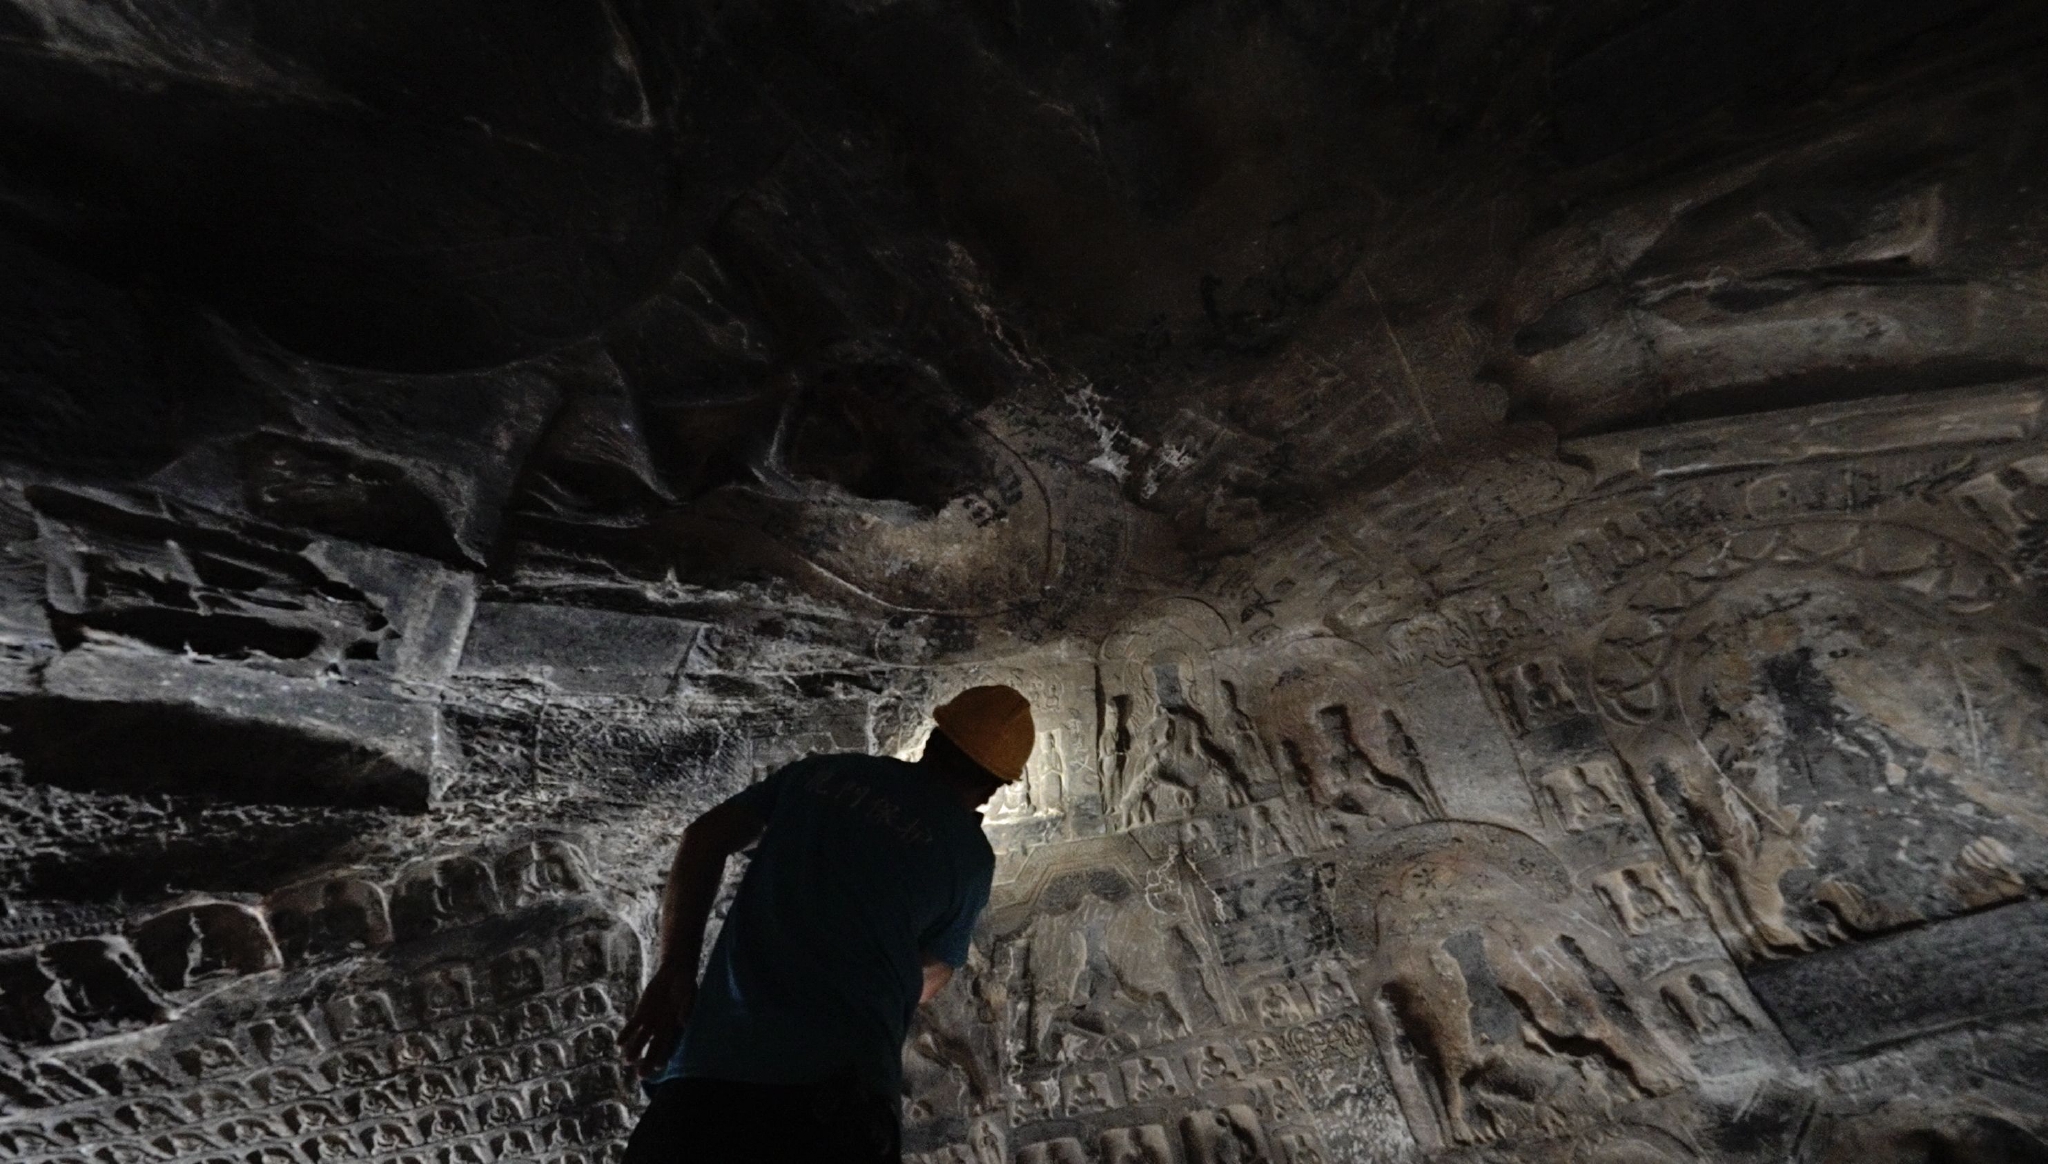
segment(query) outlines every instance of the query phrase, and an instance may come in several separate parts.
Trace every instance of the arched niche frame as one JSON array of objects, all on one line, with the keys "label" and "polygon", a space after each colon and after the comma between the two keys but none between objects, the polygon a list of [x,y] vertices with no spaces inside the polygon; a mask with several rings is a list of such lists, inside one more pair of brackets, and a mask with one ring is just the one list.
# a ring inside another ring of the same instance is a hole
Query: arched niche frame
[{"label": "arched niche frame", "polygon": [[1491,824],[1450,820],[1392,829],[1352,847],[1339,865],[1332,893],[1340,941],[1352,959],[1352,977],[1404,1113],[1419,1140],[1428,1150],[1550,1133],[1605,1122],[1621,1106],[1681,1091],[1694,1076],[1686,1051],[1649,1021],[1656,999],[1631,972],[1604,915],[1577,887],[1571,872],[1553,852],[1524,832]]}]

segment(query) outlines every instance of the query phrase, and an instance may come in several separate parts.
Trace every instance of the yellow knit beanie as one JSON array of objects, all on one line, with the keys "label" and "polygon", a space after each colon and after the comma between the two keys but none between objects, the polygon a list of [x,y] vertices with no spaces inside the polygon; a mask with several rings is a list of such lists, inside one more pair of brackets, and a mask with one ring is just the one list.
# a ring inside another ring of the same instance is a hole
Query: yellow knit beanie
[{"label": "yellow knit beanie", "polygon": [[970,687],[932,713],[938,730],[962,751],[1005,785],[1021,778],[1035,742],[1035,729],[1028,700],[1013,688],[1001,684]]}]

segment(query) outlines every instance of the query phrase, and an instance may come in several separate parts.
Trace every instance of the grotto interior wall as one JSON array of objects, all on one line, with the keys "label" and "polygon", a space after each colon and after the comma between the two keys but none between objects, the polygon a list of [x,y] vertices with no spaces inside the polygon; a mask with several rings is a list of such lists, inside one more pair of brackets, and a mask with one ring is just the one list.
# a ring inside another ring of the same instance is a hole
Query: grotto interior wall
[{"label": "grotto interior wall", "polygon": [[1000,4],[362,3],[327,16],[263,2],[0,0],[0,1150],[36,1164],[593,1163],[614,1158],[639,1101],[612,1042],[638,985],[666,851],[689,816],[806,751],[915,749],[928,707],[964,685],[999,679],[1031,693],[1043,733],[1028,779],[989,813],[1001,864],[968,974],[922,1016],[907,1050],[906,1145],[916,1164],[1222,1164],[1226,1161],[2007,1162],[2048,1157],[2048,98],[2048,17],[2028,3],[1546,4]]}]

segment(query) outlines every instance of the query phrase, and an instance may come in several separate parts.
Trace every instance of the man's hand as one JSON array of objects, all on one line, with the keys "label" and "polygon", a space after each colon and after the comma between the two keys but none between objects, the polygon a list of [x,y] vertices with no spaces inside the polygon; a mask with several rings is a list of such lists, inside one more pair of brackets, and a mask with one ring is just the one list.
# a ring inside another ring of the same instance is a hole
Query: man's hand
[{"label": "man's hand", "polygon": [[621,1032],[619,1044],[623,1059],[645,1078],[659,1071],[671,1055],[698,997],[697,973],[705,928],[729,857],[757,839],[764,833],[765,820],[745,803],[729,798],[687,826],[673,860],[662,900],[659,966]]},{"label": "man's hand", "polygon": [[647,985],[623,1030],[619,1041],[622,1057],[643,1078],[650,1077],[662,1068],[672,1055],[696,1001],[697,984],[692,974],[664,964]]},{"label": "man's hand", "polygon": [[928,1003],[939,994],[954,976],[954,968],[943,961],[927,955],[923,960],[922,973],[922,987],[919,1001],[920,1005]]}]

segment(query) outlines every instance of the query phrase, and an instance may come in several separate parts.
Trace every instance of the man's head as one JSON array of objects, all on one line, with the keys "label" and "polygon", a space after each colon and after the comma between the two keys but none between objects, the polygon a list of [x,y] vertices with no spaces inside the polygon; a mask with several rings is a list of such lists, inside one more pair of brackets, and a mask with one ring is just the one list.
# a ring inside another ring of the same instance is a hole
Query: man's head
[{"label": "man's head", "polygon": [[1020,693],[1006,685],[971,687],[934,711],[935,728],[920,761],[938,770],[974,808],[986,803],[1000,788],[1021,778],[1035,742],[1035,729],[1028,700]]}]

